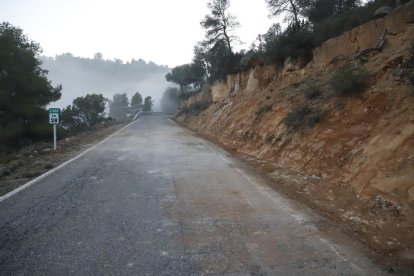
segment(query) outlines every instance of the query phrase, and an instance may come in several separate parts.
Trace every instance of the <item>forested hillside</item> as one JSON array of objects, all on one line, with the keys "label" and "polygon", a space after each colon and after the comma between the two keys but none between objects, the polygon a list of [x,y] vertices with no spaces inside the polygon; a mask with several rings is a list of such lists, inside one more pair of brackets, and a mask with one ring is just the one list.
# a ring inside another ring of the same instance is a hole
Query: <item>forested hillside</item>
[{"label": "forested hillside", "polygon": [[54,84],[62,84],[62,98],[55,105],[62,108],[70,104],[76,97],[83,96],[89,93],[101,93],[107,98],[111,99],[114,94],[119,93],[126,93],[130,97],[137,91],[146,96],[150,96],[156,100],[160,99],[162,94],[167,86],[164,76],[170,69],[166,66],[158,65],[152,62],[147,62],[141,59],[125,62],[117,59],[113,60],[107,60],[99,53],[95,54],[94,58],[90,58],[76,57],[70,53],[66,53],[55,57],[41,57],[42,67],[49,71],[48,77]]}]

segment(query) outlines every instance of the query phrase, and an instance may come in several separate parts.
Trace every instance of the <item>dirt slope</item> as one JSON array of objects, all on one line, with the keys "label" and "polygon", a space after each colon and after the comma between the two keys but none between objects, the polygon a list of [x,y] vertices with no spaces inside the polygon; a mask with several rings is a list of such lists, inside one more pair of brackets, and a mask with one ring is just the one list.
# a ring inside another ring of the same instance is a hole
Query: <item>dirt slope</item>
[{"label": "dirt slope", "polygon": [[[197,132],[208,137],[252,162],[275,179],[275,187],[284,191],[294,197],[298,197],[335,218],[345,221],[352,232],[369,245],[381,252],[392,255],[414,268],[414,96],[406,76],[411,57],[410,45],[414,40],[414,1],[400,8],[387,17],[370,22],[325,43],[314,51],[314,59],[303,68],[288,62],[281,69],[270,66],[259,66],[246,72],[228,77],[226,82],[217,82],[203,89],[202,94],[211,96],[196,96],[185,101],[177,115],[177,120]],[[355,97],[333,97],[329,82],[332,72],[347,61],[335,58],[339,55],[349,60],[360,50],[374,46],[383,33],[385,38],[385,44],[381,51],[373,51],[365,56],[365,61],[360,61],[369,73],[369,87],[362,95]],[[288,128],[283,121],[289,112],[305,107],[315,115],[297,129]],[[311,99],[305,96],[305,92],[311,84],[316,84],[322,92],[319,96]],[[209,98],[213,100],[206,110],[201,107],[207,105],[200,100]]]}]

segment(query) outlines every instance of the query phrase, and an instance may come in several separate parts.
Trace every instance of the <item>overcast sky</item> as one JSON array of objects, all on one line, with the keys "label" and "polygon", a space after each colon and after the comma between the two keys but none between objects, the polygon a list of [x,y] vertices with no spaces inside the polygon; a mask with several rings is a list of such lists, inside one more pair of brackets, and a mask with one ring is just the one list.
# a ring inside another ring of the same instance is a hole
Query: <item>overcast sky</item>
[{"label": "overcast sky", "polygon": [[[199,23],[208,12],[207,0],[36,0],[0,0],[0,21],[7,21],[14,25],[22,28],[29,38],[39,43],[43,50],[43,54],[49,56],[70,52],[76,56],[91,57],[97,52],[101,52],[105,59],[119,58],[125,61],[141,58],[145,60],[173,67],[180,64],[191,62],[193,54],[193,48],[196,42],[203,39],[204,33]],[[264,0],[233,0],[231,6],[231,12],[237,16],[242,27],[236,32],[244,43],[241,47],[247,49],[259,34],[265,32],[275,20],[268,18],[268,11]]]}]

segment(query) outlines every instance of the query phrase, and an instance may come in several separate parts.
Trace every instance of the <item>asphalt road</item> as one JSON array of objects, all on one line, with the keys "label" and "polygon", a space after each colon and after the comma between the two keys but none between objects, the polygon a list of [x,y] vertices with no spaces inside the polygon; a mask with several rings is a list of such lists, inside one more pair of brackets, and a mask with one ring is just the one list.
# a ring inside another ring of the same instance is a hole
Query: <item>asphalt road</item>
[{"label": "asphalt road", "polygon": [[334,229],[325,219],[304,207],[283,197],[269,188],[264,180],[223,150],[170,121],[167,116],[144,116],[105,142],[78,159],[17,194],[0,202],[0,275],[203,275],[207,274],[228,275],[379,275],[383,273],[367,256],[371,254],[369,250]]}]

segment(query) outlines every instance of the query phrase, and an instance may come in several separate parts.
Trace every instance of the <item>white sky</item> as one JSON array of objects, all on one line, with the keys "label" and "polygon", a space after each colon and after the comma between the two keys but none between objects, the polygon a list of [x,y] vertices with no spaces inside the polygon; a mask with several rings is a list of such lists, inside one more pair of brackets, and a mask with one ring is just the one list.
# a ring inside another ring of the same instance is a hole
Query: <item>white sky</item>
[{"label": "white sky", "polygon": [[[23,29],[25,34],[31,39],[39,43],[43,50],[43,54],[49,56],[70,52],[76,56],[91,57],[97,52],[101,52],[105,59],[119,58],[125,61],[139,58],[172,67],[181,64],[191,62],[193,54],[193,46],[204,37],[204,32],[199,23],[208,12],[207,0],[68,0],[0,0],[0,21],[6,21]],[[265,33],[275,19],[268,19],[268,11],[264,0],[233,0],[230,11],[237,16],[241,26],[236,33],[245,44],[238,48],[248,49],[259,33]]]}]

